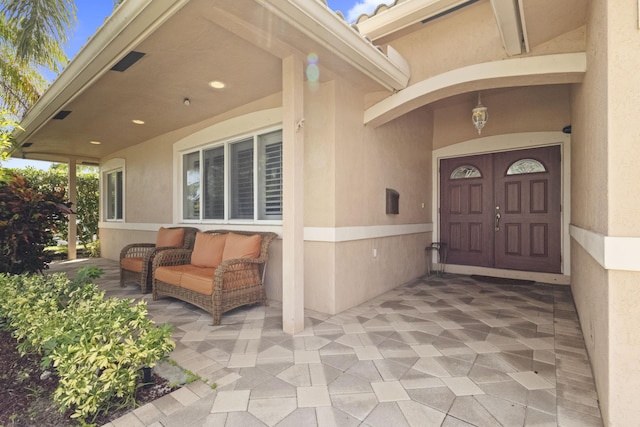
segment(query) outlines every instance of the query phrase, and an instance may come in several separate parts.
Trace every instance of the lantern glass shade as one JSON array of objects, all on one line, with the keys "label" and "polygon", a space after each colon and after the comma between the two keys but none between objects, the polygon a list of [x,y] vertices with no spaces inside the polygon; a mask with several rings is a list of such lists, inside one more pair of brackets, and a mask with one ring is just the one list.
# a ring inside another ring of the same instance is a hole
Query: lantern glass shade
[{"label": "lantern glass shade", "polygon": [[486,123],[488,119],[488,108],[481,104],[480,93],[478,99],[478,104],[472,110],[472,121],[480,136],[482,130]]}]

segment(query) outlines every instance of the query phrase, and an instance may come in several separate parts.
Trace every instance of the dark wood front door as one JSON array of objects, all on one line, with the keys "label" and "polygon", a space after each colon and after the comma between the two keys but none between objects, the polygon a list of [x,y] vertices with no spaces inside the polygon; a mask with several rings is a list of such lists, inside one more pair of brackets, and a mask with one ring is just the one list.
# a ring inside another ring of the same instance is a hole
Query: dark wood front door
[{"label": "dark wood front door", "polygon": [[548,147],[441,160],[440,168],[441,202],[441,240],[448,244],[449,251],[447,262],[451,264],[471,265],[496,268],[561,273],[560,180],[560,146]]}]

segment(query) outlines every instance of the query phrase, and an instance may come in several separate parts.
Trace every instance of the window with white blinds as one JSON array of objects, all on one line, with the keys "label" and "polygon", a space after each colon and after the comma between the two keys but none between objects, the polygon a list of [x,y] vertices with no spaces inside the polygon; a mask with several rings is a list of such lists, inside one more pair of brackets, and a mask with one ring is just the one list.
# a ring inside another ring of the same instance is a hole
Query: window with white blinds
[{"label": "window with white blinds", "polygon": [[258,134],[239,140],[229,141],[183,154],[182,163],[183,167],[182,180],[183,220],[217,221],[227,220],[280,221],[282,217],[282,132],[279,130],[263,134]]},{"label": "window with white blinds", "polygon": [[106,209],[105,216],[107,221],[117,221],[123,219],[123,170],[116,170],[111,172],[106,173]]},{"label": "window with white blinds", "polygon": [[253,172],[254,164],[253,160],[254,146],[254,140],[250,139],[239,142],[230,145],[230,169],[231,179],[230,181],[231,219],[254,219],[254,185]]},{"label": "window with white blinds", "polygon": [[194,152],[183,156],[183,173],[182,177],[183,185],[183,217],[186,219],[200,219],[200,213],[200,157],[198,152]]},{"label": "window with white blinds", "polygon": [[204,192],[205,196],[204,215],[204,219],[224,219],[225,206],[224,199],[224,184],[225,180],[224,157],[224,147],[220,146],[212,149],[204,150]]},{"label": "window with white blinds", "polygon": [[282,133],[279,131],[264,135],[260,135],[258,139],[259,159],[259,187],[261,190],[260,195],[258,217],[262,220],[282,220]]}]

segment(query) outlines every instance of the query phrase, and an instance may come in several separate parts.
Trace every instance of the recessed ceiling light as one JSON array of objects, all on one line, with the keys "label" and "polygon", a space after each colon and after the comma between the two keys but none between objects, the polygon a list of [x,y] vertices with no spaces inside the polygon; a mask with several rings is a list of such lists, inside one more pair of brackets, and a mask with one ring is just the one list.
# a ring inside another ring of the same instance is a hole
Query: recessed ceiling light
[{"label": "recessed ceiling light", "polygon": [[96,145],[100,145],[102,143],[99,141],[92,140],[91,142],[90,140],[90,144]]},{"label": "recessed ceiling light", "polygon": [[146,123],[142,120],[138,119],[134,119],[131,121],[135,124],[142,125]]},{"label": "recessed ceiling light", "polygon": [[224,82],[216,80],[209,82],[209,86],[215,89],[222,89],[226,87],[226,85]]}]

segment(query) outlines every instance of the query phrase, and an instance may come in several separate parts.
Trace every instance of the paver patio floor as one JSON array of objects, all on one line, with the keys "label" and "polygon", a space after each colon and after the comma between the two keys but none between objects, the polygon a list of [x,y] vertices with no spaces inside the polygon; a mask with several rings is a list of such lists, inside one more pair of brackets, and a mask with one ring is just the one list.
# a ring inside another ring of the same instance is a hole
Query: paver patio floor
[{"label": "paver patio floor", "polygon": [[[271,300],[269,306],[254,305],[223,314],[221,326],[211,326],[211,315],[188,304],[170,298],[153,301],[150,294],[142,296],[134,284],[120,288],[117,262],[101,259],[53,263],[50,272],[65,271],[72,273],[83,265],[97,265],[106,272],[97,282],[109,296],[147,299],[150,316],[158,323],[174,323],[176,347],[170,358],[203,379],[137,409],[107,425],[114,426],[413,426],[602,426],[591,370],[569,287],[539,284],[529,285],[500,285],[478,282],[467,276],[422,277],[335,316],[305,310],[305,331],[292,337],[282,331],[281,304]],[[218,384],[215,391],[205,382]]]}]

